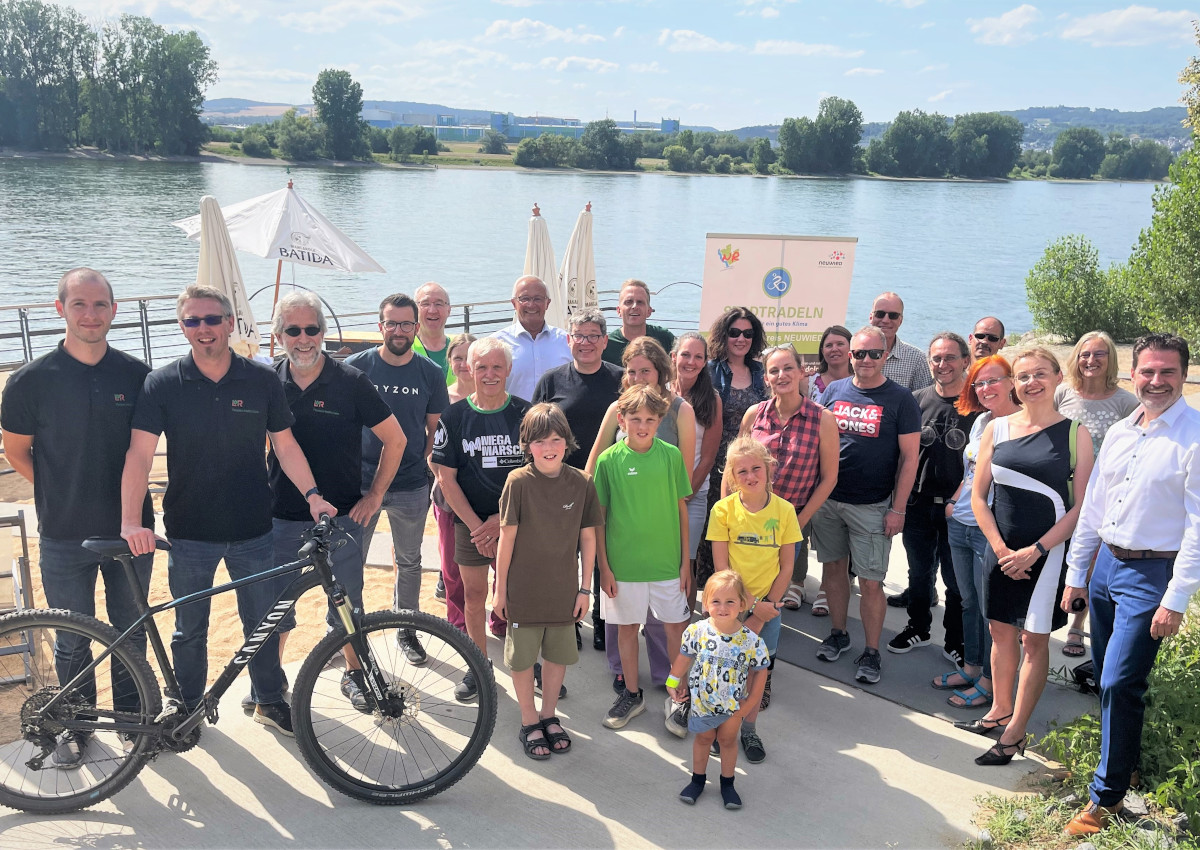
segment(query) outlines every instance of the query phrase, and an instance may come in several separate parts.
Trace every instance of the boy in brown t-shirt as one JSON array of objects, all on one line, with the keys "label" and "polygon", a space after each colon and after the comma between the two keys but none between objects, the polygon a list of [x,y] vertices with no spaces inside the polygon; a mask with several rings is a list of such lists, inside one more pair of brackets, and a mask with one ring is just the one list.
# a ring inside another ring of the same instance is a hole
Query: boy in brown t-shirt
[{"label": "boy in brown t-shirt", "polygon": [[[521,728],[518,736],[528,757],[539,761],[569,750],[572,742],[554,712],[567,666],[579,660],[574,625],[590,610],[591,582],[596,554],[597,528],[604,523],[592,477],[563,463],[576,444],[564,413],[555,403],[541,403],[531,407],[523,419],[519,435],[522,451],[534,461],[509,475],[500,500],[500,539],[496,559],[497,579],[495,607],[509,623],[505,644],[505,661],[511,672],[521,713]],[[534,666],[540,653],[544,661],[541,712],[535,707]]]}]

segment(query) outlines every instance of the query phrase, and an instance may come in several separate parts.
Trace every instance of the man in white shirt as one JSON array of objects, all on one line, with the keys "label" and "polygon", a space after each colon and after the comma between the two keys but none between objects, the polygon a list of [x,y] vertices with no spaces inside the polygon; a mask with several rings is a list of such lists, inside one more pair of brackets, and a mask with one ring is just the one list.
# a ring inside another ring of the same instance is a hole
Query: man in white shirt
[{"label": "man in white shirt", "polygon": [[[1062,608],[1069,612],[1076,599],[1088,601],[1096,678],[1100,686],[1102,738],[1101,758],[1089,788],[1090,802],[1065,828],[1070,836],[1098,833],[1120,809],[1139,757],[1147,684],[1162,638],[1177,634],[1189,600],[1200,584],[1200,414],[1181,398],[1190,355],[1187,342],[1177,335],[1144,336],[1134,345],[1132,379],[1140,408],[1109,430],[1087,492],[1071,545]],[[1094,555],[1096,560],[1089,588],[1088,568]]]},{"label": "man in white shirt", "polygon": [[531,399],[539,379],[548,370],[573,361],[566,330],[546,324],[545,316],[550,304],[549,291],[539,277],[526,275],[517,279],[514,285],[511,301],[516,312],[516,322],[493,335],[507,343],[513,352],[512,367],[506,388],[510,394],[527,401]]}]

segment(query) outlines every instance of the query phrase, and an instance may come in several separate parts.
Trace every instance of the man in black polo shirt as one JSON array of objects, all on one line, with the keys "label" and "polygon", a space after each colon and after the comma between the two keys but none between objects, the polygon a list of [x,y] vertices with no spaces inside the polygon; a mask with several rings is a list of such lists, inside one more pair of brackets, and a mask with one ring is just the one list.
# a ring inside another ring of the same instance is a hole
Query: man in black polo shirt
[{"label": "man in black polo shirt", "polygon": [[[222,292],[210,287],[192,284],[177,299],[177,318],[192,349],[186,356],[149,374],[134,412],[131,440],[122,480],[122,534],[136,555],[154,551],[154,535],[138,514],[160,433],[167,437],[168,487],[163,501],[164,521],[172,547],[168,562],[170,589],[175,598],[211,588],[218,563],[223,559],[232,580],[254,575],[273,567],[271,503],[264,449],[267,435],[286,475],[304,496],[314,521],[321,513],[336,514],[336,508],[321,496],[303,453],[290,429],[293,419],[279,378],[270,367],[245,359],[228,348],[234,324],[232,305]],[[205,600],[179,607],[172,642],[174,666],[184,700],[189,708],[199,704],[207,683],[207,645],[210,602]],[[283,675],[278,655],[277,634],[273,634],[249,662],[256,721],[292,737],[290,708],[283,698]],[[275,600],[278,582],[257,582],[237,590],[239,612],[247,638]]]},{"label": "man in black polo shirt", "polygon": [[[338,524],[351,540],[333,552],[333,569],[355,608],[361,612],[364,577],[363,524],[376,514],[403,456],[406,440],[398,421],[365,374],[322,353],[326,324],[319,297],[303,289],[283,296],[276,306],[272,328],[287,354],[275,367],[295,420],[292,431],[305,454],[320,492],[339,510]],[[282,469],[274,450],[267,455],[272,498],[274,563],[284,563],[296,559],[303,532],[311,527],[308,505]],[[368,492],[361,493],[362,431],[366,427],[383,443],[380,461]],[[345,676],[341,686],[351,700],[364,705],[357,683]],[[294,626],[294,611],[280,627],[280,651],[287,629]],[[327,618],[330,625],[336,625],[330,612]]]},{"label": "man in black polo shirt", "polygon": [[[40,536],[40,572],[47,605],[94,616],[97,574],[103,576],[108,620],[122,632],[137,618],[132,592],[120,563],[102,558],[80,546],[90,536],[116,537],[121,527],[120,485],[134,407],[149,368],[142,362],[107,345],[106,337],[117,309],[110,284],[101,273],[85,267],[67,272],[59,282],[55,307],[66,323],[66,336],[56,349],[15,372],[5,386],[0,416],[5,454],[13,469],[33,483]],[[78,768],[83,762],[88,737],[79,733],[66,733],[50,760],[58,768]],[[69,681],[84,664],[70,662],[80,641],[64,634],[54,644],[60,681]],[[149,587],[153,556],[149,553],[133,561],[143,592]],[[114,707],[124,710],[137,709],[137,693],[114,693]],[[134,508],[146,526],[154,522],[148,493]],[[144,632],[131,638],[144,649]]]}]

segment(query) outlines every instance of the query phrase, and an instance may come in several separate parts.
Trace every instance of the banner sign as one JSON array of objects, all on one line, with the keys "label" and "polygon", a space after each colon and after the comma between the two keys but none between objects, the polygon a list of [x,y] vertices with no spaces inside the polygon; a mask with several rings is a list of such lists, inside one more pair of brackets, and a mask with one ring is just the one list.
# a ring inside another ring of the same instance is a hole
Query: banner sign
[{"label": "banner sign", "polygon": [[857,237],[824,237],[709,233],[706,238],[700,317],[700,327],[705,329],[730,307],[741,306],[750,309],[761,320],[770,344],[791,342],[800,354],[816,355],[821,333],[830,325],[845,323]]}]

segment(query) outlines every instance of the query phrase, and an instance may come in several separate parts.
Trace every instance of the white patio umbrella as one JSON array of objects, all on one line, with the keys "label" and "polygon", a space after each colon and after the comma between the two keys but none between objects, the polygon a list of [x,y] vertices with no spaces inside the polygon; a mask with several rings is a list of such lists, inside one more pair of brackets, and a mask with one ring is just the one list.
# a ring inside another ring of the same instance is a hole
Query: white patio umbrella
[{"label": "white patio umbrella", "polygon": [[562,288],[552,249],[548,228],[537,204],[535,203],[529,223],[527,243],[523,275],[534,275],[540,278],[546,286],[551,300],[545,319],[547,323],[565,329],[567,316],[566,295]]},{"label": "white patio umbrella", "polygon": [[196,283],[211,286],[223,292],[230,300],[233,306],[235,324],[230,347],[242,356],[253,358],[259,350],[261,341],[249,302],[233,244],[216,198],[206,195],[200,201],[199,230],[200,249]]},{"label": "white patio umbrella", "polygon": [[599,307],[596,282],[593,242],[591,203],[588,202],[578,218],[567,245],[559,275],[566,297],[568,315]]}]

